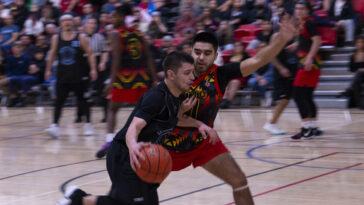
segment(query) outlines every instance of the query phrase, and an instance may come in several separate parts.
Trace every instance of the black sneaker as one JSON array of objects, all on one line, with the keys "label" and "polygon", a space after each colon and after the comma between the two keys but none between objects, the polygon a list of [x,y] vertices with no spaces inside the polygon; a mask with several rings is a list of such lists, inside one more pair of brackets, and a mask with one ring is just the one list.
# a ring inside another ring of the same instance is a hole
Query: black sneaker
[{"label": "black sneaker", "polygon": [[17,103],[18,99],[17,101],[17,98],[10,98],[8,103],[7,106],[8,107],[14,107]]},{"label": "black sneaker", "polygon": [[291,139],[296,140],[300,140],[302,138],[308,139],[313,136],[312,129],[308,128],[301,128],[301,131],[295,135],[291,136]]},{"label": "black sneaker", "polygon": [[104,157],[107,153],[107,151],[111,144],[111,142],[108,142],[104,144],[97,152],[95,156],[96,156],[96,158],[100,159]]},{"label": "black sneaker", "polygon": [[228,99],[223,99],[220,104],[220,108],[222,109],[226,109],[230,107],[230,101],[226,100]]},{"label": "black sneaker", "polygon": [[79,188],[80,187],[74,186],[69,186],[65,191],[65,195],[64,195],[66,199],[70,199],[72,201],[70,205],[77,204],[82,204],[82,198],[88,195],[88,194]]},{"label": "black sneaker", "polygon": [[75,119],[74,123],[81,123],[82,122],[82,118],[79,116]]},{"label": "black sneaker", "polygon": [[321,136],[322,135],[324,131],[317,127],[318,128],[312,128],[312,132],[314,136]]}]

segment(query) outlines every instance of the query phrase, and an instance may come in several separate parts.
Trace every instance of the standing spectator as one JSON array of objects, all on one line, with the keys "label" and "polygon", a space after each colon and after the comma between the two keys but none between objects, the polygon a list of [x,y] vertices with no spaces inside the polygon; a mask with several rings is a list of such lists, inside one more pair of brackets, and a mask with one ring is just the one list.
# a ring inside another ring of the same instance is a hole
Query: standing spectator
[{"label": "standing spectator", "polygon": [[[259,70],[253,73],[251,77],[248,81],[248,86],[252,88],[257,91],[258,91],[260,98],[260,106],[268,106],[271,104],[269,98],[267,98],[266,93],[268,86],[272,84],[274,80],[273,75],[273,68],[271,64],[267,64],[259,69]],[[258,51],[262,49],[268,44],[264,42],[260,42],[258,47]]]},{"label": "standing spectator", "polygon": [[55,24],[51,23],[47,24],[45,27],[45,31],[46,41],[48,45],[50,45],[52,36],[57,33],[57,28]]},{"label": "standing spectator", "polygon": [[196,18],[193,17],[191,13],[191,9],[190,7],[186,7],[183,11],[183,13],[179,19],[177,21],[175,25],[174,32],[175,37],[177,37],[178,38],[183,36],[183,33],[184,29],[188,28],[192,28],[194,27],[196,22]]},{"label": "standing spectator", "polygon": [[354,40],[355,28],[355,23],[354,19],[356,18],[356,13],[353,8],[350,0],[332,0],[330,6],[328,13],[330,20],[335,21],[336,21],[336,27],[340,29],[344,29],[345,31],[345,40],[346,44],[350,45],[352,44]]},{"label": "standing spectator", "polygon": [[83,25],[87,22],[86,21],[88,18],[93,16],[94,14],[93,8],[91,3],[86,3],[88,4],[83,5],[82,10],[83,11],[82,18],[82,23]]},{"label": "standing spectator", "polygon": [[[9,85],[9,102],[8,107],[12,107],[16,105],[22,107],[24,103],[27,91],[29,90],[30,84],[35,83],[34,78],[28,76],[28,70],[30,63],[30,57],[23,53],[24,47],[20,41],[16,41],[12,47],[13,54],[7,57],[6,72],[7,82]],[[21,95],[18,102],[18,99],[17,101],[16,85],[21,85]]]},{"label": "standing spectator", "polygon": [[98,33],[105,35],[105,26],[109,24],[110,22],[109,18],[109,14],[107,13],[101,13],[99,17],[99,22]]},{"label": "standing spectator", "polygon": [[300,114],[302,124],[301,131],[290,138],[297,140],[314,136],[321,135],[322,131],[317,126],[317,108],[313,99],[313,93],[319,81],[320,73],[320,57],[318,53],[321,42],[321,38],[318,33],[314,20],[311,16],[312,10],[310,1],[300,0],[295,5],[295,15],[301,24],[298,27],[302,29],[299,34],[297,56],[298,54],[298,67],[294,82],[294,92],[293,96]]},{"label": "standing spectator", "polygon": [[57,20],[59,17],[59,12],[58,8],[54,7],[50,2],[47,2],[41,9],[41,14],[40,21],[45,25],[52,23],[52,24],[56,24],[58,23]]},{"label": "standing spectator", "polygon": [[152,15],[152,20],[147,30],[147,34],[151,36],[152,39],[157,39],[162,38],[164,34],[166,34],[168,30],[161,20],[160,13],[161,12],[153,12]]}]

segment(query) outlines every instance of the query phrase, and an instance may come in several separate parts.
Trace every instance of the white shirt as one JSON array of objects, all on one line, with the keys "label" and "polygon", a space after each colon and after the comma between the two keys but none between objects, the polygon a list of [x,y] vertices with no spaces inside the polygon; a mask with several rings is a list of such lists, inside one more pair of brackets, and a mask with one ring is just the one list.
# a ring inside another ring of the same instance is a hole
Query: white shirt
[{"label": "white shirt", "polygon": [[334,12],[335,16],[340,16],[344,5],[345,3],[345,1],[341,0],[337,0],[335,3],[335,11],[334,9],[335,13]]}]

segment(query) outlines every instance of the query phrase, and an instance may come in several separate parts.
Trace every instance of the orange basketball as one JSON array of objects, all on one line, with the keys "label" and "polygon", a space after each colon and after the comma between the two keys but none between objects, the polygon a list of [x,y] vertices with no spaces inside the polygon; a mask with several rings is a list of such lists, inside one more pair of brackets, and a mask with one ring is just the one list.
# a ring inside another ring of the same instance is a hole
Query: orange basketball
[{"label": "orange basketball", "polygon": [[136,167],[136,174],[144,181],[150,183],[161,183],[168,175],[171,171],[172,167],[172,159],[169,153],[165,148],[160,145],[154,144],[150,145],[152,146],[142,148],[140,151],[144,156],[145,160],[143,160],[139,159],[140,164],[140,168]]}]

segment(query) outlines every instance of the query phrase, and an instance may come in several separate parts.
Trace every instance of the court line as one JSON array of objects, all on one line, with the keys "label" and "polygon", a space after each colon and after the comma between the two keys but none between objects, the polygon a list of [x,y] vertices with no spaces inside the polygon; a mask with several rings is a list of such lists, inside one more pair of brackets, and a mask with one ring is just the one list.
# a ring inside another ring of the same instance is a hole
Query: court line
[{"label": "court line", "polygon": [[60,187],[60,191],[63,193],[65,192],[65,188],[67,184],[77,179],[90,175],[106,171],[105,169],[101,170],[100,170],[84,174],[70,179],[64,182]]},{"label": "court line", "polygon": [[[352,165],[342,168],[341,168],[334,170],[318,175],[308,178],[301,180],[285,185],[269,190],[258,194],[253,195],[253,197],[257,197],[273,192],[289,187],[305,182],[309,181],[325,176],[336,173],[341,171],[350,169],[350,168],[358,166],[364,164],[362,163],[359,163]],[[232,205],[236,203],[232,202],[227,204],[225,205]]]},{"label": "court line", "polygon": [[24,175],[33,173],[38,172],[39,172],[52,169],[64,167],[75,165],[85,163],[96,161],[99,161],[103,159],[92,159],[94,160],[89,160],[83,161],[72,163],[60,165],[55,166],[46,168],[38,169],[39,170],[34,170],[26,172],[13,175],[1,178],[0,177],[0,181],[3,180],[16,177]]},{"label": "court line", "polygon": [[[279,165],[287,165],[287,163],[280,162],[269,160],[267,160],[263,158],[254,156],[252,153],[253,151],[269,146],[284,143],[291,142],[293,141],[281,141],[283,142],[279,142],[268,144],[260,145],[252,148],[247,151],[246,154],[249,158],[262,162]],[[338,168],[332,167],[314,166],[299,165],[299,164],[297,165],[298,167],[309,168],[323,169],[334,170]],[[356,169],[352,169],[355,170],[364,170],[364,169],[360,168]],[[305,148],[305,146],[301,146],[300,148]],[[341,152],[336,152],[339,153],[343,153]],[[308,148],[310,148],[309,146]]]},{"label": "court line", "polygon": [[[337,154],[337,152],[333,152],[325,155],[323,155],[305,160],[304,160],[290,164],[272,169],[261,172],[260,172],[247,176],[247,178],[249,178],[272,172],[275,171],[289,167],[291,167],[300,164],[318,159],[324,158],[330,156]],[[172,200],[178,198],[179,198],[196,193],[210,189],[226,184],[225,182],[210,186],[200,189],[196,190],[183,194],[168,198],[160,201],[160,203],[161,203]]]}]

